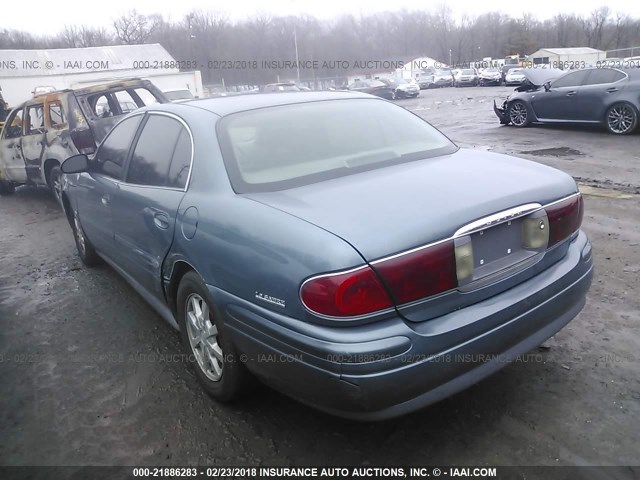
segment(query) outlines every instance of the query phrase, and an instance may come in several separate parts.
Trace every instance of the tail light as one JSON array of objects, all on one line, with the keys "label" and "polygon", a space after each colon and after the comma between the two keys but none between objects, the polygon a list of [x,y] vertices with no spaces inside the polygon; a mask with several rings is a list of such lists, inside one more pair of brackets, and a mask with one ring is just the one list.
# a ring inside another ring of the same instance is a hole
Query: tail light
[{"label": "tail light", "polygon": [[584,208],[582,196],[578,195],[552,205],[545,208],[549,223],[549,241],[548,246],[550,247],[569,237],[580,228],[583,218]]},{"label": "tail light", "polygon": [[70,133],[71,138],[73,142],[79,153],[86,154],[91,154],[95,152],[96,146],[92,133],[90,129],[73,129]]},{"label": "tail light", "polygon": [[340,317],[344,317],[364,315],[388,308],[393,306],[389,297],[374,271],[369,266],[341,273],[323,275],[309,279],[301,285],[300,295],[302,302],[309,310],[322,315]]},{"label": "tail light", "polygon": [[456,263],[453,239],[438,244],[422,248],[418,250],[372,263],[373,267],[382,278],[396,304],[403,304],[411,302],[449,290],[457,286]]}]

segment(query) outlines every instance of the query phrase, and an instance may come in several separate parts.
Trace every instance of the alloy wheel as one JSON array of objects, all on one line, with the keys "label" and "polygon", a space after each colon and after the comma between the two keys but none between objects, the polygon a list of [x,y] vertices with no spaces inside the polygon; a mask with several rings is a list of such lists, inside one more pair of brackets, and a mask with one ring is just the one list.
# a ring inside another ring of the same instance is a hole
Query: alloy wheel
[{"label": "alloy wheel", "polygon": [[222,377],[224,365],[223,356],[223,352],[219,342],[219,333],[217,327],[211,317],[210,309],[206,301],[197,293],[193,293],[188,296],[186,303],[186,324],[188,337],[192,351],[200,368],[207,378],[215,382],[219,381]]},{"label": "alloy wheel", "polygon": [[629,132],[633,127],[635,123],[635,113],[629,105],[617,105],[611,108],[607,116],[607,121],[609,128],[613,133],[622,134]]},{"label": "alloy wheel", "polygon": [[526,106],[522,103],[518,102],[513,104],[510,109],[510,119],[512,124],[516,126],[522,126],[526,124],[527,120],[527,113]]}]

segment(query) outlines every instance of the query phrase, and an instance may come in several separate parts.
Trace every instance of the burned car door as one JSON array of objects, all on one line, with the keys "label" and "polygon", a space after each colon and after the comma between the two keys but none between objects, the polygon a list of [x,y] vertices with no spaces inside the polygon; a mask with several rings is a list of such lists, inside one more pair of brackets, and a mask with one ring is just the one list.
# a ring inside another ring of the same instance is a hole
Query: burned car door
[{"label": "burned car door", "polygon": [[131,144],[141,120],[141,114],[123,120],[108,135],[98,149],[94,158],[90,161],[88,173],[81,174],[77,180],[74,190],[77,200],[78,209],[83,230],[96,249],[111,258],[116,256],[113,237],[113,226],[112,201],[119,188],[119,183],[123,177],[125,163],[129,153]]},{"label": "burned car door", "polygon": [[25,164],[22,152],[21,142],[23,130],[24,108],[17,108],[12,111],[2,130],[2,134],[0,138],[0,168],[4,177],[9,180],[19,183],[27,183],[27,176]]},{"label": "burned car door", "polygon": [[42,169],[42,158],[46,143],[46,132],[44,114],[44,107],[42,103],[27,105],[25,113],[25,127],[21,145],[28,179],[37,184],[46,184]]},{"label": "burned car door", "polygon": [[175,224],[178,210],[184,194],[191,163],[192,147],[191,136],[182,121],[172,115],[155,113],[147,115],[130,157],[125,181],[120,186],[113,199],[114,238],[119,264],[148,291],[159,299],[163,298],[161,271],[164,260],[173,242]]},{"label": "burned car door", "polygon": [[615,69],[607,68],[590,69],[590,73],[581,89],[580,94],[579,110],[580,120],[599,122],[603,120],[608,106],[611,105],[613,99],[624,89],[627,76],[624,72]]},{"label": "burned car door", "polygon": [[579,120],[579,115],[580,89],[589,72],[586,70],[580,70],[563,75],[552,82],[549,90],[539,90],[531,94],[531,105],[538,119],[543,120],[561,121],[566,120]]}]

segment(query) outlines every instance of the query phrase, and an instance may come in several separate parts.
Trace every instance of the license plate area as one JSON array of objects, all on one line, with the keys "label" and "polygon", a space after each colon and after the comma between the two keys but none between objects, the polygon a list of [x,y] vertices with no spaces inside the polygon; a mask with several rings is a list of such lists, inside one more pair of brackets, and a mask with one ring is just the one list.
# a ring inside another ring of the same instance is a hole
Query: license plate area
[{"label": "license plate area", "polygon": [[473,233],[468,236],[472,247],[473,255],[473,275],[458,283],[461,287],[473,283],[475,288],[480,283],[497,280],[503,276],[513,273],[522,269],[536,261],[535,257],[541,254],[539,250],[527,249],[523,247],[522,228],[523,216]]}]

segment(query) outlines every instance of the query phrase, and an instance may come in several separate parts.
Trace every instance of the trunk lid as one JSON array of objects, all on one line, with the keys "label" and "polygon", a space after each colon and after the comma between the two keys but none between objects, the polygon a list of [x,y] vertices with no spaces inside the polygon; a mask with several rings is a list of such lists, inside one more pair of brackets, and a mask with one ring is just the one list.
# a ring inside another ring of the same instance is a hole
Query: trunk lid
[{"label": "trunk lid", "polygon": [[545,204],[576,192],[576,184],[572,177],[558,170],[530,161],[483,151],[461,149],[454,154],[407,163],[334,179],[283,191],[244,194],[249,198],[293,215],[335,234],[351,244],[368,262],[450,237],[461,227],[477,219],[518,206],[531,203]]}]

